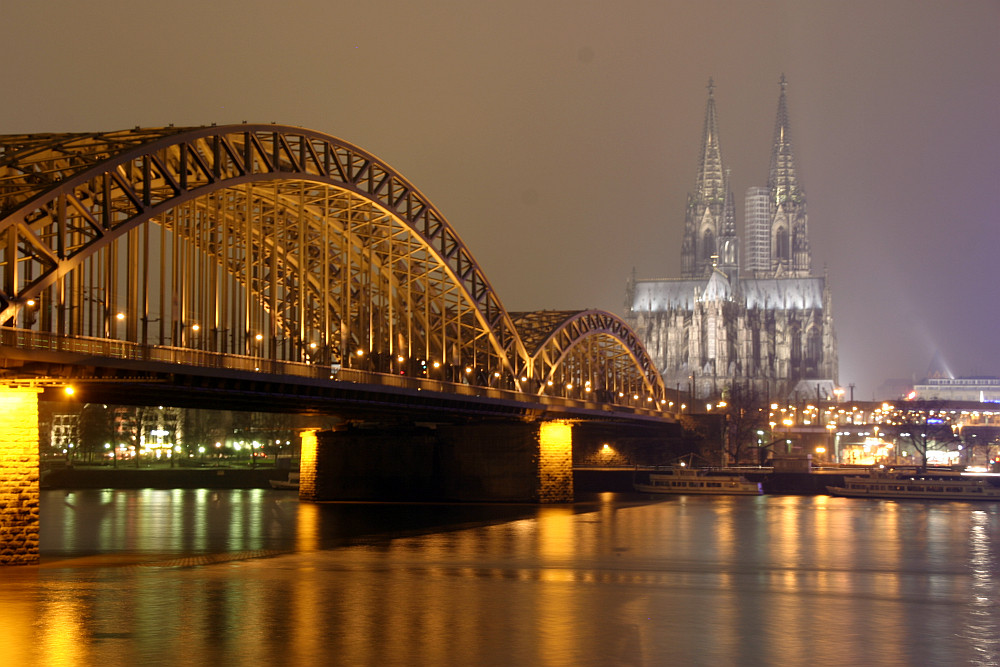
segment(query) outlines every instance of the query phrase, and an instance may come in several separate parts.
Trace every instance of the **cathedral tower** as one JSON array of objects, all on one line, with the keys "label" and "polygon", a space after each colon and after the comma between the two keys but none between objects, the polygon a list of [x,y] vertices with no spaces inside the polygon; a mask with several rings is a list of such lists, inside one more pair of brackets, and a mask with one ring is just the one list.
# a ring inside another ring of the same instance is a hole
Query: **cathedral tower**
[{"label": "cathedral tower", "polygon": [[780,92],[767,188],[769,199],[770,229],[770,274],[775,277],[808,277],[811,270],[811,254],[808,236],[808,220],[806,210],[806,196],[799,184],[793,155],[786,97],[786,80],[783,74],[780,81]]},{"label": "cathedral tower", "polygon": [[838,375],[838,358],[832,311],[832,297],[828,276],[812,276],[805,194],[800,185],[793,154],[786,99],[786,80],[782,77],[767,184],[747,191],[744,275],[740,274],[733,199],[728,171],[724,167],[721,155],[713,85],[710,81],[695,192],[688,195],[682,244],[682,278],[637,279],[634,273],[627,285],[626,320],[640,337],[668,386],[697,398],[716,396],[733,387],[760,397],[785,397],[797,400],[833,397]]},{"label": "cathedral tower", "polygon": [[709,92],[704,124],[701,153],[694,194],[689,194],[685,222],[685,228],[681,251],[682,277],[687,279],[708,278],[716,267],[728,276],[732,282],[738,276],[738,239],[736,233],[734,200],[730,189],[728,171],[724,169],[721,153],[713,83],[710,78],[708,86]]}]

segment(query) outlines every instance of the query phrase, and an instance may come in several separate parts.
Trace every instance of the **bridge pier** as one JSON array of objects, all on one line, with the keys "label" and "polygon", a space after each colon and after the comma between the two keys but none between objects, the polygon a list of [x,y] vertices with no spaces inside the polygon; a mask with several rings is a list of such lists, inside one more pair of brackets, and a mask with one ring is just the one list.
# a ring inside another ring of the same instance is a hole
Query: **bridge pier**
[{"label": "bridge pier", "polygon": [[300,499],[307,500],[475,501],[555,503],[573,502],[572,449],[572,426],[565,422],[540,422],[489,421],[458,425],[365,427],[334,431],[310,432],[303,435],[300,475]]},{"label": "bridge pier", "polygon": [[39,561],[39,461],[38,396],[42,389],[33,387],[0,387],[0,473],[0,566],[34,564]]}]

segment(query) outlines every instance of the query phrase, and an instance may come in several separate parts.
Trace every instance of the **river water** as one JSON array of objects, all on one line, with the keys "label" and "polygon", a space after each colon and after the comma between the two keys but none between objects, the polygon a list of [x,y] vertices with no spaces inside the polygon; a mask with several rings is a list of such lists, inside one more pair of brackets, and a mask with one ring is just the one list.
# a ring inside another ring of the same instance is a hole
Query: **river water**
[{"label": "river water", "polygon": [[988,665],[1000,663],[1000,504],[872,500],[798,496],[645,498],[637,495],[599,494],[566,506],[299,503],[294,492],[263,490],[108,490],[42,493],[41,565],[0,569],[0,664],[11,665],[578,665]]}]

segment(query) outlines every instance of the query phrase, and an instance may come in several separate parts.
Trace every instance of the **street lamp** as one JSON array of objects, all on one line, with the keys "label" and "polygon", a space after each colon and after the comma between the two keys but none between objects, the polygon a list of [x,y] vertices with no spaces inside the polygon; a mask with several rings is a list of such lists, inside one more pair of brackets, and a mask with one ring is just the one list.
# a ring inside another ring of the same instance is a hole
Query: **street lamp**
[{"label": "street lamp", "polygon": [[828,433],[829,447],[830,451],[833,453],[834,461],[839,463],[839,458],[838,453],[836,450],[836,441],[834,435],[834,431],[836,428],[836,424],[832,422],[826,423],[826,429]]}]

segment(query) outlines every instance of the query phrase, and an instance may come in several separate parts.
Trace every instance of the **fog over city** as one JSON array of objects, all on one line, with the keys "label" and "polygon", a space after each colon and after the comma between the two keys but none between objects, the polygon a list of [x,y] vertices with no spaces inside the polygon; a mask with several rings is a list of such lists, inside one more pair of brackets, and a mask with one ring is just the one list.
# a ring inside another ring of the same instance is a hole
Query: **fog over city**
[{"label": "fog over city", "polygon": [[142,3],[102,0],[85,3],[58,1],[4,5],[6,65],[0,73],[4,99],[0,120],[2,134],[96,131],[143,127],[273,122],[306,127],[350,141],[387,161],[431,199],[462,237],[509,310],[600,308],[623,315],[628,276],[678,278],[686,196],[694,187],[709,78],[714,80],[723,160],[730,170],[740,230],[746,187],[766,184],[780,77],[785,74],[796,164],[807,198],[814,275],[829,275],[839,348],[841,384],[856,384],[857,398],[871,398],[887,378],[921,379],[937,353],[954,375],[1000,375],[995,339],[1000,323],[995,286],[1000,280],[1000,4],[994,0],[938,0],[701,2],[463,1],[338,3],[317,0]]}]

